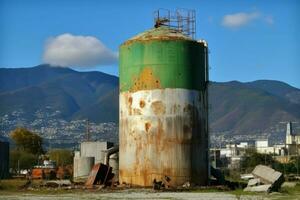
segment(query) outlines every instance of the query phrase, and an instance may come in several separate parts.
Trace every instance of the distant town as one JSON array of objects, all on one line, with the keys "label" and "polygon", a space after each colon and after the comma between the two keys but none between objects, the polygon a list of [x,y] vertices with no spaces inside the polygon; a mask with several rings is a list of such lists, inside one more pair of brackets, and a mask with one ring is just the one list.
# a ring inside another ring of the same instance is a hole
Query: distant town
[{"label": "distant town", "polygon": [[[0,117],[1,125],[1,135],[9,138],[9,133],[17,127],[25,127],[41,136],[44,140],[45,149],[54,148],[63,148],[76,149],[80,143],[88,139],[94,141],[109,141],[114,143],[118,143],[118,124],[113,122],[101,123],[95,123],[84,119],[72,120],[68,121],[60,117],[61,111],[57,110],[53,112],[50,106],[46,106],[45,110],[38,110],[34,113],[35,118],[31,120],[24,117],[24,113],[22,109],[14,111],[12,113],[4,115]],[[256,140],[268,140],[268,145],[277,145],[285,143],[286,128],[285,124],[279,124],[275,127],[271,127],[269,132],[253,132],[253,134],[233,134],[230,132],[210,132],[210,144],[211,148],[215,148],[226,147],[227,144],[238,144],[241,142],[246,142],[254,146]],[[297,123],[293,128],[295,132],[299,132],[299,128]]]},{"label": "distant town", "polygon": [[51,112],[47,112],[39,110],[35,112],[35,119],[31,120],[23,118],[23,110],[17,110],[8,115],[0,116],[1,126],[1,136],[9,137],[10,132],[17,127],[25,127],[35,133],[39,134],[44,140],[44,144],[46,149],[57,148],[63,148],[76,149],[79,143],[88,139],[91,140],[106,141],[117,142],[118,138],[118,125],[112,122],[104,123],[96,123],[90,122],[86,119],[80,120],[75,120],[67,121],[59,117],[60,111]]}]

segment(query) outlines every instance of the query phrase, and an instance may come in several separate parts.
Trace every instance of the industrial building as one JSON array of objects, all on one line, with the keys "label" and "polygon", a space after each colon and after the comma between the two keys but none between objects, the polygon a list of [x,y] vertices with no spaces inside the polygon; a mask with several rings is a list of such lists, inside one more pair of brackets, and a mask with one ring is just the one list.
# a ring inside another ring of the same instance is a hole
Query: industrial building
[{"label": "industrial building", "polygon": [[92,141],[85,141],[87,142],[82,142],[80,145],[80,151],[75,151],[73,166],[74,168],[73,176],[75,180],[86,180],[94,164],[100,163],[104,163],[109,165],[112,166],[114,175],[118,177],[118,153],[115,149],[117,148],[118,151],[118,146],[114,147],[114,144],[110,142]]},{"label": "industrial building", "polygon": [[1,138],[0,139],[0,179],[4,179],[9,177],[9,142]]},{"label": "industrial building", "polygon": [[281,155],[281,156],[285,155],[286,149],[284,144],[280,144],[271,146],[269,146],[269,142],[268,139],[262,139],[260,140],[256,140],[255,143],[255,148],[258,153],[269,154],[277,155]]},{"label": "industrial building", "polygon": [[288,122],[287,124],[286,131],[286,147],[289,155],[299,155],[300,147],[300,133],[294,133],[293,129],[292,122]]},{"label": "industrial building", "polygon": [[240,164],[245,155],[247,149],[252,149],[256,151],[258,153],[265,154],[269,154],[281,162],[288,162],[289,159],[287,155],[287,150],[284,144],[277,144],[270,146],[269,144],[269,140],[267,139],[257,139],[254,143],[254,145],[252,144],[253,140],[251,143],[245,142],[241,142],[237,144],[226,144],[226,147],[217,149],[218,148],[212,148],[211,151],[211,158],[213,166],[217,167],[217,168],[221,166],[222,164],[222,167],[226,167],[232,169],[238,169],[240,168]]},{"label": "industrial building", "polygon": [[103,162],[104,154],[104,152],[103,151],[108,149],[114,146],[113,143],[109,142],[93,141],[85,141],[87,142],[82,142],[80,145],[80,156],[83,157],[94,157],[95,159],[95,163],[98,163]]},{"label": "industrial building", "polygon": [[171,186],[180,186],[187,182],[203,185],[207,185],[209,177],[208,132],[208,46],[204,40],[195,40],[195,12],[187,11],[185,15],[178,11],[174,15],[168,11],[164,14],[157,10],[155,18],[155,28],[143,32],[123,43],[120,47],[120,64],[119,68],[120,86],[119,144],[120,151],[119,156],[120,182],[138,186],[152,186],[154,181],[162,181]]}]

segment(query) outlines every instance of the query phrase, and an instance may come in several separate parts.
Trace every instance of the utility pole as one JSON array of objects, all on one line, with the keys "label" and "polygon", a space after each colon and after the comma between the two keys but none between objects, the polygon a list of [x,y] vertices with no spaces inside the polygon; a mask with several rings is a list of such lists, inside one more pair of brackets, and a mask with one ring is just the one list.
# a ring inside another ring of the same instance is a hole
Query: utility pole
[{"label": "utility pole", "polygon": [[86,140],[89,141],[90,141],[89,128],[89,119],[87,119],[86,128]]},{"label": "utility pole", "polygon": [[19,158],[17,163],[18,171],[18,175],[20,175],[20,165]]},{"label": "utility pole", "polygon": [[51,143],[52,137],[52,133],[51,136],[49,138],[49,152],[52,148]]},{"label": "utility pole", "polygon": [[217,163],[216,158],[216,146],[214,149],[214,164],[215,166],[213,167],[217,168],[217,164],[215,163]]},{"label": "utility pole", "polygon": [[297,177],[299,177],[299,156],[298,143],[297,145],[296,148],[297,146],[297,151],[296,164],[297,173]]}]

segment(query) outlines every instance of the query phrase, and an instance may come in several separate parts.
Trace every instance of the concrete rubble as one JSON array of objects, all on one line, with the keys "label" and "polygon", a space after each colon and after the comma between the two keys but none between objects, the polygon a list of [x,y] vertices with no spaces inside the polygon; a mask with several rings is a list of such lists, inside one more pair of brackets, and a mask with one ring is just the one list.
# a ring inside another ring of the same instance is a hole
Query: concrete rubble
[{"label": "concrete rubble", "polygon": [[225,178],[223,174],[220,170],[215,168],[211,166],[210,169],[211,175],[216,179],[216,183],[221,185],[225,185],[226,183]]},{"label": "concrete rubble", "polygon": [[249,180],[254,178],[255,177],[251,174],[241,174],[241,179],[245,180]]},{"label": "concrete rubble", "polygon": [[253,177],[254,175],[254,179],[249,179],[247,187],[243,190],[245,191],[258,192],[265,192],[278,191],[284,181],[284,177],[282,173],[275,170],[269,167],[262,165],[257,165],[253,171],[252,172]]},{"label": "concrete rubble", "polygon": [[153,185],[152,185],[154,190],[157,190],[170,188],[170,184],[169,184],[171,180],[170,177],[166,176],[165,175],[163,179],[162,177],[162,180],[157,181],[155,178],[153,181]]},{"label": "concrete rubble", "polygon": [[71,184],[72,184],[70,180],[49,180],[51,181],[46,181],[45,184],[46,187],[60,187],[71,186]]},{"label": "concrete rubble", "polygon": [[185,188],[190,188],[191,185],[190,182],[185,182],[182,187]]},{"label": "concrete rubble", "polygon": [[271,184],[267,184],[265,185],[261,185],[249,187],[247,186],[244,190],[244,191],[251,192],[271,192],[271,188],[272,186]]},{"label": "concrete rubble", "polygon": [[261,183],[259,178],[252,178],[254,179],[250,179],[248,182],[248,183],[247,187],[251,187],[260,185],[260,183]]}]

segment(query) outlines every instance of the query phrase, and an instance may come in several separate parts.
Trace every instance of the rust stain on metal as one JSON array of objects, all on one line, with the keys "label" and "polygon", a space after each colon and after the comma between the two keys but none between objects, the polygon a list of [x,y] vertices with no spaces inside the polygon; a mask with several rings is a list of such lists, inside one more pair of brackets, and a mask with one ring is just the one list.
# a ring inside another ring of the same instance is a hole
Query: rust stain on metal
[{"label": "rust stain on metal", "polygon": [[133,110],[133,114],[136,115],[142,115],[142,113],[140,109],[134,108]]},{"label": "rust stain on metal", "polygon": [[132,105],[133,99],[130,95],[127,99],[128,99],[127,105],[128,105],[129,114],[132,115]]},{"label": "rust stain on metal", "polygon": [[133,92],[141,90],[145,90],[156,89],[161,88],[161,86],[160,82],[157,77],[154,76],[153,71],[150,67],[145,67],[141,73],[140,73],[138,77],[134,78],[134,83],[130,91]]},{"label": "rust stain on metal", "polygon": [[101,163],[98,163],[93,166],[93,167],[85,184],[87,187],[91,187],[92,185],[99,184],[103,184],[105,185],[113,178],[114,174],[112,174],[112,167],[109,166]]},{"label": "rust stain on metal", "polygon": [[158,101],[154,101],[151,105],[151,107],[153,111],[156,115],[160,115],[165,114],[166,110],[166,106],[162,103],[164,102]]},{"label": "rust stain on metal", "polygon": [[174,105],[173,105],[171,109],[171,113],[178,113],[180,111],[181,107],[182,106],[176,104]]},{"label": "rust stain on metal", "polygon": [[[171,186],[176,186],[181,185],[187,181],[193,181],[195,178],[195,183],[201,184],[201,181],[205,182],[207,173],[204,148],[202,143],[206,141],[201,133],[203,127],[202,125],[200,112],[202,108],[202,104],[199,106],[193,102],[197,102],[200,94],[196,91],[190,91],[182,89],[163,89],[159,90],[150,90],[134,92],[129,92],[121,94],[121,108],[124,112],[120,119],[120,148],[122,149],[120,153],[120,183],[126,182],[135,186],[151,186],[155,178],[158,182],[166,176],[172,179],[167,183]],[[134,112],[140,113],[141,111],[142,115],[134,114],[130,115],[130,108]],[[188,97],[181,99],[175,98],[179,95]],[[141,101],[145,102],[144,108],[141,108]],[[127,100],[132,97],[131,103]]]},{"label": "rust stain on metal", "polygon": [[132,105],[132,101],[133,101],[132,97],[129,97],[128,100],[130,107]]},{"label": "rust stain on metal", "polygon": [[156,134],[157,139],[154,141],[158,142],[161,142],[164,131],[163,128],[163,124],[161,120],[159,118],[158,122],[157,131],[157,136]]},{"label": "rust stain on metal", "polygon": [[183,127],[183,131],[184,133],[188,133],[191,132],[191,127],[189,127],[189,126],[185,124]]},{"label": "rust stain on metal", "polygon": [[152,125],[148,122],[146,123],[145,124],[145,128],[146,132],[148,132],[151,126]]},{"label": "rust stain on metal", "polygon": [[54,168],[36,168],[32,169],[32,173],[31,176],[33,179],[43,179],[47,177],[47,176],[52,177],[50,176],[55,177],[56,177],[56,169]]},{"label": "rust stain on metal", "polygon": [[189,114],[190,114],[194,113],[192,112],[196,110],[193,105],[189,104],[187,104],[183,109],[183,111]]},{"label": "rust stain on metal", "polygon": [[145,101],[141,100],[140,99],[140,104],[139,104],[141,108],[145,107]]},{"label": "rust stain on metal", "polygon": [[100,163],[96,164],[95,164],[92,169],[87,180],[85,184],[86,186],[90,186],[94,184],[95,184],[98,172],[100,168]]}]

